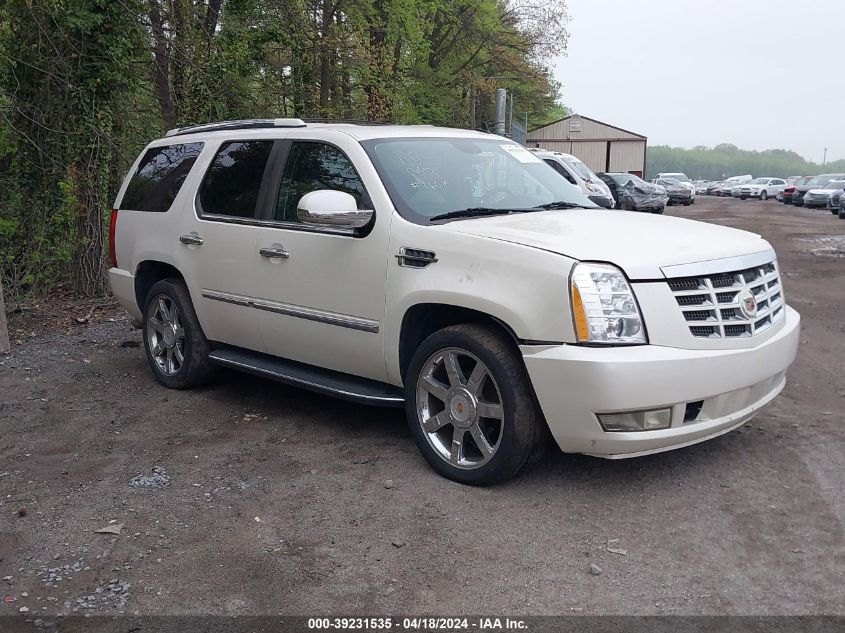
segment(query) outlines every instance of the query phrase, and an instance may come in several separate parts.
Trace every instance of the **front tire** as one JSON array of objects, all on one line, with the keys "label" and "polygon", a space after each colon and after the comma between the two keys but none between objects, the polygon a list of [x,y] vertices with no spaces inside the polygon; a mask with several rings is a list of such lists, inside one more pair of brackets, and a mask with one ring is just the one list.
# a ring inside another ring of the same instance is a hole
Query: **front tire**
[{"label": "front tire", "polygon": [[761,192],[760,196],[760,200],[762,201],[766,201],[768,198],[767,190],[766,192],[765,190]]},{"label": "front tire", "polygon": [[492,485],[514,477],[526,464],[539,458],[545,447],[545,424],[536,402],[527,372],[516,348],[497,328],[481,324],[463,324],[444,328],[431,335],[419,346],[410,363],[406,376],[406,412],[410,430],[420,451],[431,466],[444,477],[469,485]]},{"label": "front tire", "polygon": [[168,388],[181,389],[197,386],[207,382],[214,371],[208,357],[210,347],[197,318],[188,290],[181,279],[166,279],[155,283],[149,290],[145,303],[143,328],[145,349],[150,367],[157,380]]}]

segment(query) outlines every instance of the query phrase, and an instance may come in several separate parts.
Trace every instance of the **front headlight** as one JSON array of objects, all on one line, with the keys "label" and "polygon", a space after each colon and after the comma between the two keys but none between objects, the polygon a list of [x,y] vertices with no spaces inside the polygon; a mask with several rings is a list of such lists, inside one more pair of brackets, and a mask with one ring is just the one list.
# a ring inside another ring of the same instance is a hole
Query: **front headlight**
[{"label": "front headlight", "polygon": [[614,266],[607,264],[579,263],[573,269],[570,279],[570,289],[572,310],[576,333],[579,342],[605,344],[642,344],[647,342],[644,327],[634,294],[622,272]]},{"label": "front headlight", "polygon": [[584,184],[588,190],[594,193],[601,193],[601,191],[598,186],[597,186],[590,182],[585,182]]}]

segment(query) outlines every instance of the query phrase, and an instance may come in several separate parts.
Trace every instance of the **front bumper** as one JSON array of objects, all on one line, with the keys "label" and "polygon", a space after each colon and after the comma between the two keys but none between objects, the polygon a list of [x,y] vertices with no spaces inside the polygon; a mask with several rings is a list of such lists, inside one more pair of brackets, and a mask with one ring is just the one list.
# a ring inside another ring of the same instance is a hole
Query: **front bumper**
[{"label": "front bumper", "polygon": [[[744,424],[784,388],[786,370],[795,358],[799,339],[800,315],[787,305],[783,328],[756,348],[717,350],[690,350],[649,345],[601,348],[572,345],[552,346],[522,346],[523,357],[541,408],[552,433],[562,451],[588,454],[609,458],[631,457],[679,448],[721,435]],[[657,409],[672,407],[672,421],[669,429],[632,432],[605,432],[595,414]],[[700,411],[693,421],[684,422],[687,404],[702,402]]]},{"label": "front bumper", "polygon": [[802,199],[806,207],[827,207],[830,197],[828,196],[822,197],[810,196],[806,196]]},{"label": "front bumper", "polygon": [[613,199],[603,195],[591,195],[587,197],[593,202],[599,206],[608,209],[614,208],[615,204]]}]

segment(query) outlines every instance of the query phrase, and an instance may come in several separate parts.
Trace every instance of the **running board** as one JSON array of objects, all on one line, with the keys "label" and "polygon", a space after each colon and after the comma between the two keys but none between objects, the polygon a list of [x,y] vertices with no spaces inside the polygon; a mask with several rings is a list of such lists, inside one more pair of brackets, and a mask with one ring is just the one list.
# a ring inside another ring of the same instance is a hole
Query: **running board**
[{"label": "running board", "polygon": [[321,368],[310,365],[246,350],[227,348],[213,350],[209,355],[209,360],[215,364],[239,370],[287,384],[335,397],[363,404],[379,406],[394,407],[404,406],[404,396],[401,388],[381,382]]}]

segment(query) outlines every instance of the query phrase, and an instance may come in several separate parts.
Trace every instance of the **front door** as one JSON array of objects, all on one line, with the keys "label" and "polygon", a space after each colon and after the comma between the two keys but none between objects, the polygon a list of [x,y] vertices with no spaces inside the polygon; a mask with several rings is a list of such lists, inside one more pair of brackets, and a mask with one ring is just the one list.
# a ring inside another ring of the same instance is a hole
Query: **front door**
[{"label": "front door", "polygon": [[342,149],[343,139],[336,145],[316,140],[294,140],[286,142],[274,186],[278,194],[266,213],[270,216],[258,232],[259,260],[256,267],[256,314],[266,350],[274,355],[334,370],[384,381],[386,373],[383,349],[387,252],[391,217],[388,209],[376,210],[372,226],[357,237],[322,227],[310,227],[299,222],[296,209],[300,198],[308,192],[325,189],[344,191],[354,196],[360,208],[373,208],[366,186],[352,160],[368,161],[359,144],[350,139]]}]

